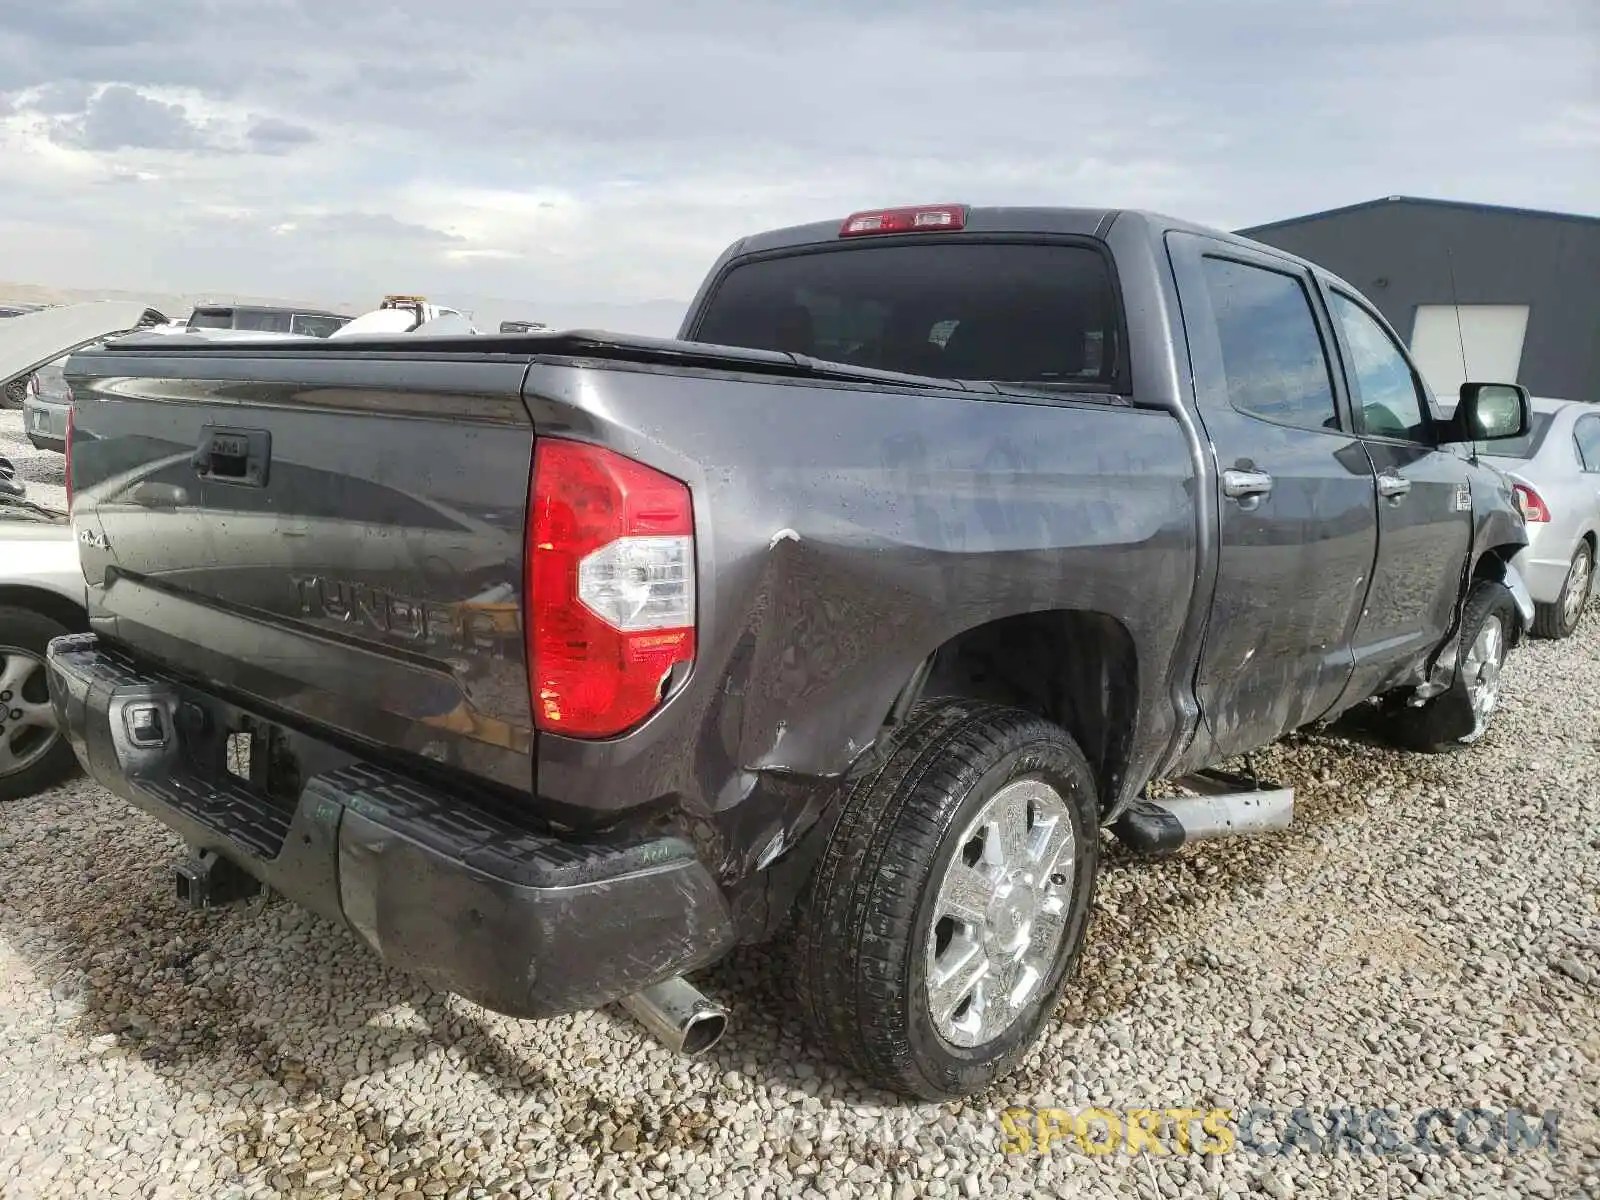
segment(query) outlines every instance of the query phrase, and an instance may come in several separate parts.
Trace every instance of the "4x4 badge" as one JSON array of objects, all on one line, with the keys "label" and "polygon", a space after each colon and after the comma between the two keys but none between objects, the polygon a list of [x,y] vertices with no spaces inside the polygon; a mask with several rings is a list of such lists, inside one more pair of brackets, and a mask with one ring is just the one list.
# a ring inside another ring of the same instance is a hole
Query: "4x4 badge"
[{"label": "4x4 badge", "polygon": [[1469,512],[1472,508],[1472,501],[1470,483],[1460,483],[1456,486],[1454,508],[1458,512]]}]

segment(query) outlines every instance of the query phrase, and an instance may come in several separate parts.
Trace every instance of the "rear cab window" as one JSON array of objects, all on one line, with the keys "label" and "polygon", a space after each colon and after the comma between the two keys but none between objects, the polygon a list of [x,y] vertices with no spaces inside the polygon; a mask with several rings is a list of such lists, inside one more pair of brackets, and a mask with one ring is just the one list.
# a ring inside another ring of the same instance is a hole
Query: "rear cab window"
[{"label": "rear cab window", "polygon": [[1236,411],[1274,423],[1308,429],[1338,431],[1340,423],[1330,367],[1308,294],[1302,281],[1293,274],[1210,255],[1203,258],[1203,277],[1217,327],[1229,399]]},{"label": "rear cab window", "polygon": [[705,304],[692,336],[699,342],[798,354],[873,369],[950,379],[1052,387],[1089,392],[1125,391],[1118,301],[1107,254],[1091,246],[1050,242],[942,240],[810,249],[736,264],[721,278]]}]

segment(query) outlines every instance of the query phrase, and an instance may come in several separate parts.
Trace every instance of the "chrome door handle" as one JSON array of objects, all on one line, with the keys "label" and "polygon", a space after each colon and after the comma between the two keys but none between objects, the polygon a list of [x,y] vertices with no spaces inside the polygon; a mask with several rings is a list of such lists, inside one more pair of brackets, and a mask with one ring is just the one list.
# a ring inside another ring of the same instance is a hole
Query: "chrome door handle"
[{"label": "chrome door handle", "polygon": [[1222,472],[1222,487],[1224,495],[1228,498],[1243,501],[1267,496],[1272,491],[1273,479],[1271,475],[1263,471],[1236,469],[1227,469]]},{"label": "chrome door handle", "polygon": [[1410,492],[1412,484],[1410,480],[1393,474],[1384,473],[1377,476],[1377,484],[1379,495],[1388,499],[1397,500]]}]

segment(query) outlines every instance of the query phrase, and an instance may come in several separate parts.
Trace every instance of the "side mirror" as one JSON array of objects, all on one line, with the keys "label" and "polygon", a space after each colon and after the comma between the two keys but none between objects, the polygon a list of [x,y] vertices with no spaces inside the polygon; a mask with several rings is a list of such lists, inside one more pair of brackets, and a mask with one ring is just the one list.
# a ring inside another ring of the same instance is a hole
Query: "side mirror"
[{"label": "side mirror", "polygon": [[1464,442],[1492,441],[1522,437],[1530,427],[1530,401],[1527,389],[1516,384],[1470,383],[1461,384],[1459,403],[1451,419],[1451,441]]}]

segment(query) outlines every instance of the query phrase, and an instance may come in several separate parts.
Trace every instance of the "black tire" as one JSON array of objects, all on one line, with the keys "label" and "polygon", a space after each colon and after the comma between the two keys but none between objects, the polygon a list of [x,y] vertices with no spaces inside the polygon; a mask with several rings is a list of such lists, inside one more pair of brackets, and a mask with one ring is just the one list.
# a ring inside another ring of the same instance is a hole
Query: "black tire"
[{"label": "black tire", "polygon": [[[12,771],[0,765],[0,802],[26,797],[63,781],[77,771],[77,761],[69,743],[58,731],[51,730],[52,743],[46,748],[43,739],[36,739],[31,730],[25,731],[22,756],[27,764]],[[49,640],[73,632],[51,618],[32,610],[10,606],[0,606],[0,673],[11,656],[6,651],[20,652],[43,662]],[[23,697],[31,702],[48,701],[48,694],[37,694],[44,684],[44,671],[36,670],[23,685]],[[11,693],[0,693],[0,738],[13,712],[18,711]]]},{"label": "black tire", "polygon": [[[1560,596],[1553,605],[1537,604],[1532,633],[1541,638],[1559,640],[1571,637],[1578,627],[1584,610],[1592,596],[1594,580],[1594,550],[1586,539],[1575,552]],[[1579,574],[1583,577],[1580,585],[1584,594],[1568,618],[1568,602]],[[1585,569],[1580,572],[1580,563]]]},{"label": "black tire", "polygon": [[1464,669],[1470,649],[1491,617],[1499,618],[1502,630],[1501,666],[1513,642],[1519,619],[1514,597],[1502,583],[1481,581],[1471,593],[1463,617],[1458,648],[1458,672],[1450,688],[1417,708],[1398,701],[1389,707],[1388,732],[1402,747],[1424,753],[1441,753],[1462,749],[1478,741],[1483,733],[1474,710],[1471,686]]},{"label": "black tire", "polygon": [[[826,1052],[876,1087],[933,1102],[971,1095],[1008,1073],[1030,1049],[1053,1013],[1082,946],[1098,867],[1098,804],[1092,770],[1072,738],[1056,725],[1022,710],[980,702],[944,701],[920,705],[881,768],[852,786],[802,902],[795,942],[798,990],[807,1025]],[[1063,932],[1048,972],[1043,972],[1010,1025],[983,1044],[963,1048],[944,1038],[929,1007],[926,959],[941,879],[961,846],[961,835],[1000,789],[1021,779],[1042,781],[1057,793],[1073,831],[1073,876],[1059,892]]]},{"label": "black tire", "polygon": [[20,379],[9,382],[0,391],[0,409],[19,409],[23,408],[28,397],[29,376],[25,376]]}]

